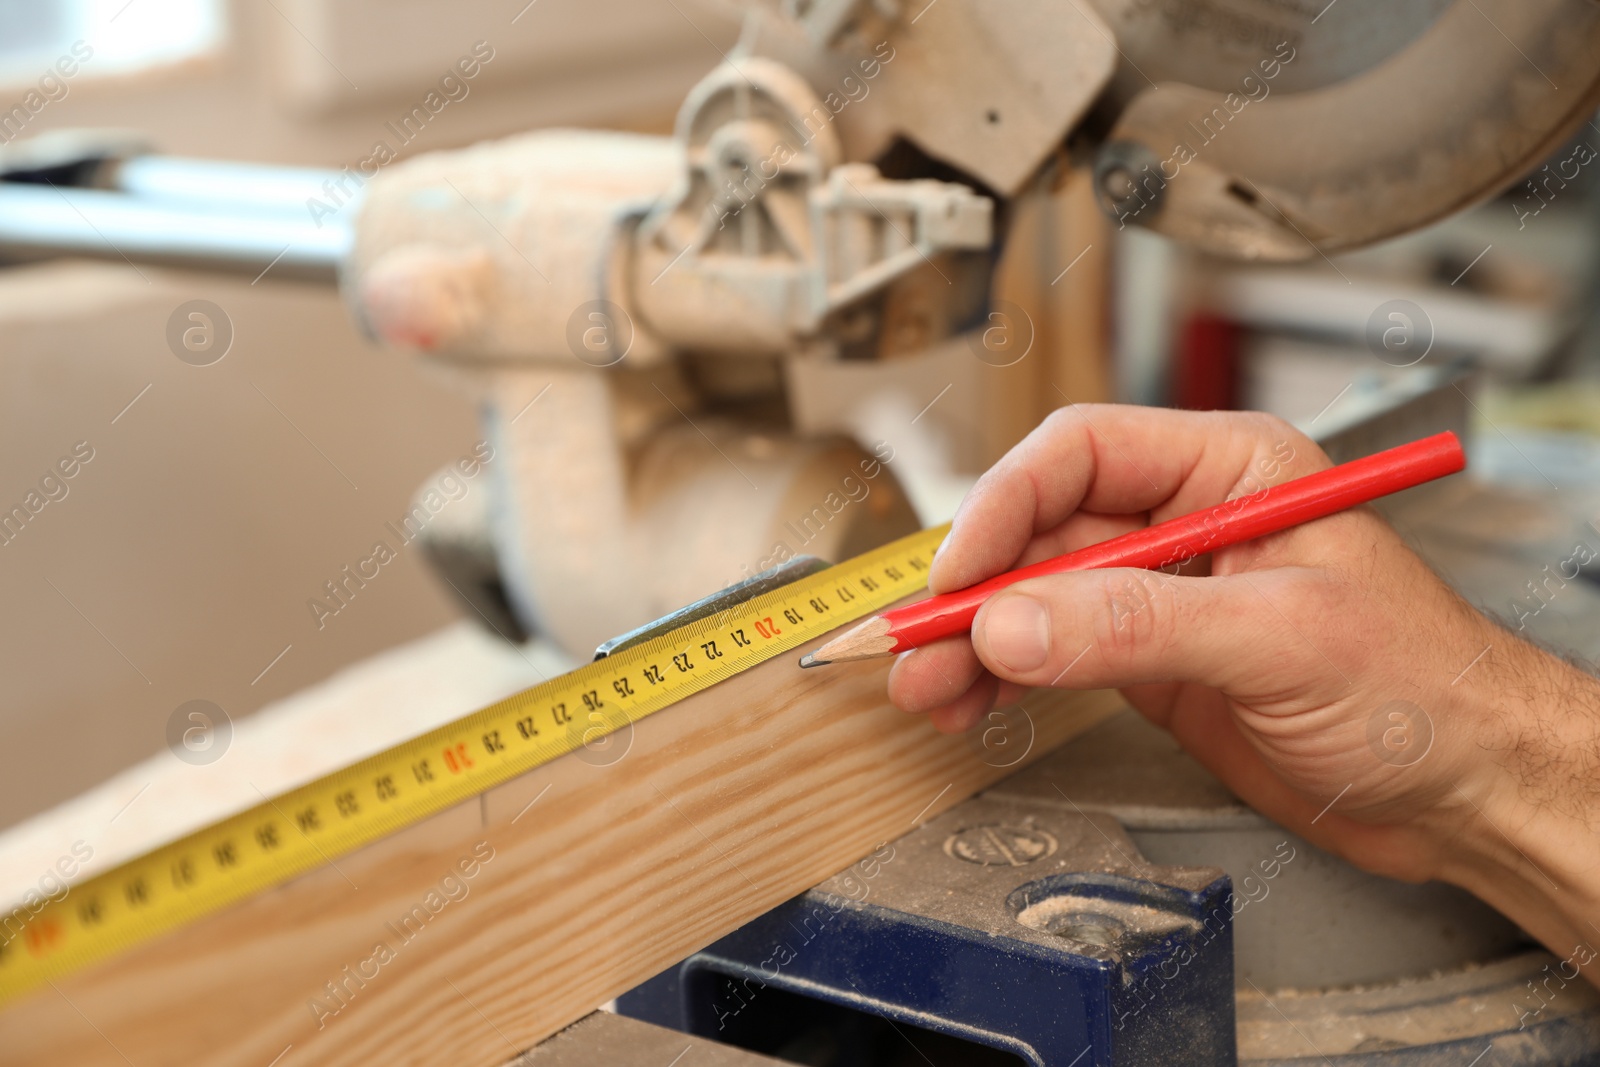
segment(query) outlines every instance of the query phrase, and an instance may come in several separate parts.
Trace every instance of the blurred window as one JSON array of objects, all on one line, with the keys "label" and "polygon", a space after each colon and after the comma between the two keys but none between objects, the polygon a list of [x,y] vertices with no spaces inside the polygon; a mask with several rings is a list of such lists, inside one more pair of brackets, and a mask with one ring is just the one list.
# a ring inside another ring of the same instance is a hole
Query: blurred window
[{"label": "blurred window", "polygon": [[64,57],[76,58],[84,78],[123,74],[180,62],[213,51],[224,36],[224,0],[0,0],[0,86],[11,88],[31,84]]}]

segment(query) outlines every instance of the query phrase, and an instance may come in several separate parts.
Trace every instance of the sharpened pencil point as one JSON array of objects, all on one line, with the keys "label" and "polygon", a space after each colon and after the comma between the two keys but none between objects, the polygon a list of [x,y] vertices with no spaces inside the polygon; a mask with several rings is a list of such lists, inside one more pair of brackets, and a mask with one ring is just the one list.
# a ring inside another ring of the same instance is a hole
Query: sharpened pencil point
[{"label": "sharpened pencil point", "polygon": [[896,639],[890,635],[890,623],[881,616],[874,616],[819,647],[802,660],[801,666],[818,666],[838,662],[844,662],[877,657],[892,653]]}]

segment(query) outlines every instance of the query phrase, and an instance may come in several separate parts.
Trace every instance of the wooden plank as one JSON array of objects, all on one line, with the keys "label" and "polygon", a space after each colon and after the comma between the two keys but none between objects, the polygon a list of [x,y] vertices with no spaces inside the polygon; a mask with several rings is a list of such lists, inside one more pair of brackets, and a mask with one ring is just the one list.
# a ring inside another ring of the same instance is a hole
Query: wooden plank
[{"label": "wooden plank", "polygon": [[1039,275],[1045,325],[1041,339],[1045,381],[1035,417],[1041,421],[1049,412],[1066,403],[1097,403],[1112,400],[1109,324],[1109,284],[1113,230],[1094,200],[1092,171],[1087,167],[1066,170],[1051,191],[1046,246],[1042,251]]},{"label": "wooden plank", "polygon": [[246,1066],[356,1063],[484,1065],[502,1063],[617,994],[903,833],[1105,717],[1119,703],[1113,694],[1037,694],[1028,701],[1031,724],[1007,739],[1017,746],[1032,732],[1028,756],[998,759],[972,736],[948,737],[886,705],[884,662],[802,672],[784,655],[647,719],[605,748],[575,753],[278,889],[27,997],[0,1015],[0,1064],[209,1064]]},{"label": "wooden plank", "polygon": [[986,412],[985,428],[990,438],[984,470],[1052,411],[1067,404],[1109,401],[1112,391],[1107,311],[1112,229],[1094,201],[1091,170],[1058,163],[1009,205],[1013,214],[1005,250],[995,276],[996,297],[1023,309],[1034,343],[1026,359],[993,375],[1003,396]]}]

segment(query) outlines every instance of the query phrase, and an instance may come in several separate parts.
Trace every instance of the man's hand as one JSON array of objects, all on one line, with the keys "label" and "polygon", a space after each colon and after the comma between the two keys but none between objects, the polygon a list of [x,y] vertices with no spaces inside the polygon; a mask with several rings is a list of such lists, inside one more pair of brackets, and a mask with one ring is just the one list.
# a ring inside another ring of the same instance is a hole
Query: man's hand
[{"label": "man's hand", "polygon": [[[1480,615],[1440,581],[1371,509],[1356,509],[1190,561],[1177,575],[1137,570],[1090,571],[1033,579],[996,594],[977,615],[970,639],[950,639],[900,656],[890,677],[890,696],[902,709],[928,713],[942,730],[963,731],[1027,687],[1118,688],[1139,711],[1165,729],[1248,804],[1363,868],[1412,881],[1439,878],[1462,884],[1512,916],[1564,957],[1578,940],[1600,939],[1596,884],[1600,692],[1594,680],[1527,644]],[[931,570],[929,587],[939,593],[1327,467],[1330,461],[1313,442],[1280,420],[1255,414],[1182,412],[1114,406],[1081,406],[1059,410],[980,479],[964,502]]]}]

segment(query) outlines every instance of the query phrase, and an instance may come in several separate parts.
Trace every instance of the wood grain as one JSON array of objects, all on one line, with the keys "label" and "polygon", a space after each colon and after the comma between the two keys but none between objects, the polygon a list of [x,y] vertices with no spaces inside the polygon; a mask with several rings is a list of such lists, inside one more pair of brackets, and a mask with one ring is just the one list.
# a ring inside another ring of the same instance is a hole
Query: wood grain
[{"label": "wood grain", "polygon": [[1111,228],[1094,201],[1091,170],[1056,163],[1008,207],[1013,217],[995,280],[996,297],[1023,309],[1034,340],[1027,359],[1001,370],[1002,397],[985,412],[984,430],[990,437],[985,469],[1053,410],[1071,404],[1109,401],[1112,392],[1108,322]]},{"label": "wood grain", "polygon": [[1108,694],[1041,694],[1029,703],[1034,732],[1029,756],[1006,769],[971,736],[949,738],[886,704],[882,661],[802,673],[785,655],[648,718],[607,749],[574,753],[307,876],[36,993],[0,1014],[0,1064],[205,1064],[264,1067],[286,1051],[280,1066],[353,1063],[486,1065],[502,1063],[627,988],[843,867],[1103,718],[1118,701]]}]

